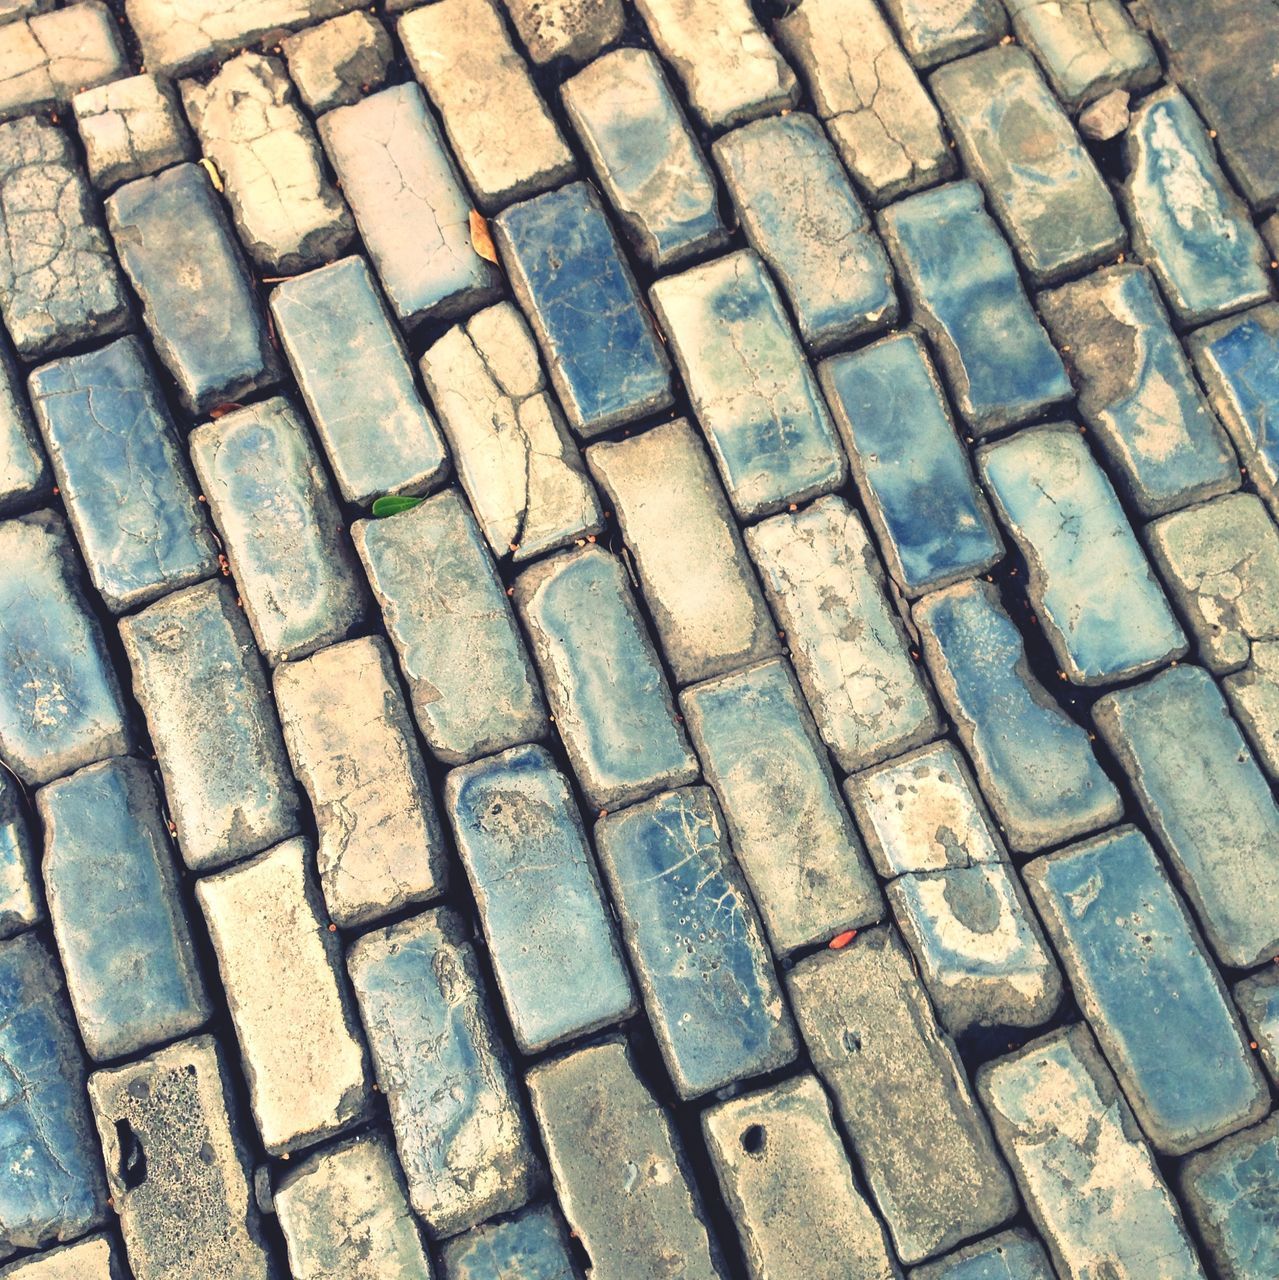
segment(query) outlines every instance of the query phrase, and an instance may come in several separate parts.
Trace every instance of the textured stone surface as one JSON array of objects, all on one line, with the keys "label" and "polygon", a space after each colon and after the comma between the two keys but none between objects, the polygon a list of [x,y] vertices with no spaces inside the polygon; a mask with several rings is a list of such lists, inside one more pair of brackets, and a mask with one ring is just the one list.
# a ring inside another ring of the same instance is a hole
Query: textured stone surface
[{"label": "textured stone surface", "polygon": [[9,22],[0,29],[0,119],[66,107],[78,91],[104,84],[128,73],[128,63],[111,14],[105,3],[74,3],[54,12],[29,12],[22,20]]},{"label": "textured stone surface", "polygon": [[902,43],[915,65],[924,69],[997,42],[1007,31],[1007,15],[998,0],[885,0],[884,7],[896,27]]},{"label": "textured stone surface", "polygon": [[573,64],[587,62],[621,35],[626,17],[621,0],[502,0],[530,59],[537,65],[553,64],[561,60]]},{"label": "textured stone surface", "polygon": [[1021,1228],[1015,1228],[974,1244],[963,1247],[939,1261],[909,1271],[909,1280],[1055,1280],[1055,1274],[1041,1245],[1030,1233]]},{"label": "textured stone surface", "polygon": [[72,104],[90,178],[99,191],[108,191],[119,185],[193,158],[194,146],[175,94],[168,82],[150,74],[141,74],[75,93]]},{"label": "textured stone surface", "polygon": [[1279,1082],[1279,967],[1270,966],[1236,984],[1233,990],[1234,1000],[1252,1037],[1257,1043],[1261,1060],[1273,1080]]},{"label": "textured stone surface", "polygon": [[390,37],[378,19],[370,12],[359,11],[339,16],[285,38],[280,44],[290,75],[302,100],[313,114],[319,114],[340,106],[350,105],[383,85],[394,52]]},{"label": "textured stone surface", "polygon": [[0,340],[0,514],[9,514],[44,501],[53,484],[52,473],[43,452],[8,342]]},{"label": "textured stone surface", "polygon": [[0,768],[0,941],[17,934],[37,923],[44,915],[38,867],[37,848],[20,788],[15,778]]},{"label": "textured stone surface", "polygon": [[122,1256],[111,1237],[104,1235],[93,1235],[72,1244],[33,1255],[0,1269],[0,1277],[4,1280],[124,1280]]},{"label": "textured stone surface", "polygon": [[442,1280],[492,1280],[496,1276],[508,1280],[579,1280],[580,1273],[573,1260],[567,1234],[557,1212],[547,1204],[531,1207],[510,1218],[483,1225],[446,1241],[439,1254]]},{"label": "textured stone surface", "polygon": [[1245,667],[1223,679],[1221,685],[1229,701],[1232,712],[1248,739],[1262,768],[1272,780],[1279,779],[1279,641],[1253,643],[1249,662]]},{"label": "textured stone surface", "polygon": [[1078,128],[1084,138],[1094,141],[1103,142],[1116,138],[1126,130],[1130,122],[1130,94],[1121,90],[1112,90],[1083,109],[1078,116]]}]

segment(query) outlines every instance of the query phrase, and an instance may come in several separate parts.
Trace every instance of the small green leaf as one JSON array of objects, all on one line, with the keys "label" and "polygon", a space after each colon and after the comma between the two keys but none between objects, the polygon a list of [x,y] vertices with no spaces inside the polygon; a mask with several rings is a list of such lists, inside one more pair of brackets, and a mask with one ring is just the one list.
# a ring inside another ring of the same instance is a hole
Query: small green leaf
[{"label": "small green leaf", "polygon": [[412,509],[421,504],[423,500],[422,497],[394,495],[385,495],[376,499],[372,505],[372,515],[379,518],[390,516]]}]

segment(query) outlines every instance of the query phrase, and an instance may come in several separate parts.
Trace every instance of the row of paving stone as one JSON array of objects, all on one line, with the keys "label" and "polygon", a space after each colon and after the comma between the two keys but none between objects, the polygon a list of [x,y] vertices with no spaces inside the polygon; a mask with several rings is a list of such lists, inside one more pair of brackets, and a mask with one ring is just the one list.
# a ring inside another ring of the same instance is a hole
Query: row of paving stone
[{"label": "row of paving stone", "polygon": [[[1272,521],[1279,310],[1255,221],[1270,211],[1265,128],[1240,132],[1244,84],[1276,37],[1256,22],[1227,65],[1204,43],[1259,4],[1220,4],[1202,30],[1171,5],[1148,6],[1181,91],[1143,96],[1127,133],[1129,177],[1117,206],[1068,116],[1110,90],[1145,91],[1161,78],[1154,49],[1117,4],[1009,6],[1021,45],[1002,45],[1005,10],[988,3],[886,5],[903,43],[871,4],[809,0],[766,33],[744,5],[640,4],[656,50],[619,48],[620,7],[510,6],[529,58],[569,65],[555,114],[492,8],[440,0],[399,21],[415,83],[379,88],[394,47],[367,13],[298,34],[281,46],[316,132],[275,57],[244,53],[202,82],[120,78],[71,98],[95,73],[62,64],[49,21],[116,38],[105,10],[78,3],[0,27],[0,47],[44,51],[8,111],[72,104],[90,180],[64,130],[30,115],[0,127],[1,311],[30,380],[5,365],[10,510],[62,505],[0,524],[6,684],[0,755],[35,796],[37,829],[6,778],[0,1050],[18,1090],[0,1098],[13,1177],[0,1191],[1,1248],[38,1247],[101,1227],[109,1189],[135,1276],[271,1274],[271,1202],[296,1276],[430,1274],[415,1215],[449,1276],[577,1273],[546,1174],[594,1275],[895,1275],[1029,1212],[1061,1275],[1176,1276],[1273,1274],[1279,1136],[1263,1071],[1279,1068],[1278,873],[1278,534]],[[150,64],[185,74],[268,29],[326,17],[344,4],[135,3],[129,18]],[[1019,1227],[912,1273],[967,1280],[996,1266],[1051,1275],[1041,1244]],[[983,1027],[1040,1029],[1063,1007],[1064,977],[1084,1018],[968,1075],[951,1040]],[[13,1266],[15,1275],[112,1274],[112,1239],[101,1235]],[[1042,683],[1047,650],[1066,690],[1102,688],[1087,733]],[[345,525],[380,494],[436,492],[409,513]],[[986,579],[1014,548],[1041,642],[1011,592]],[[471,248],[470,208],[489,213],[505,277]],[[419,397],[397,322],[417,347],[434,417]],[[166,819],[194,885],[194,917],[172,862]],[[270,1192],[249,1177],[256,1147],[276,1158]],[[294,273],[260,309],[254,273]],[[1084,423],[1006,428],[1066,412],[1073,393]],[[717,1198],[741,1251],[720,1256]],[[1117,763],[1139,830],[1095,750]],[[443,774],[439,813],[418,733]],[[721,214],[713,162],[746,242]],[[685,401],[693,415],[628,434]],[[197,428],[180,444],[169,399]],[[593,540],[615,527],[629,561]],[[1129,242],[1143,264],[1108,265]]]}]

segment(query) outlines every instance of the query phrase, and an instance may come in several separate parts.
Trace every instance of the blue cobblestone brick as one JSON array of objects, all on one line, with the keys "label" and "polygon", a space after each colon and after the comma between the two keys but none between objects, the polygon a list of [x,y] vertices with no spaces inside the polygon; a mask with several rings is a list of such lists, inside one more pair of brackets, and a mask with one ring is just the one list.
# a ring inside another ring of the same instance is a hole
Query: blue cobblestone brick
[{"label": "blue cobblestone brick", "polygon": [[21,379],[6,339],[0,338],[0,515],[33,506],[45,499],[53,485],[52,472],[45,456],[22,389]]},{"label": "blue cobblestone brick", "polygon": [[1008,16],[999,0],[885,0],[884,7],[896,28],[902,43],[915,66],[925,69],[997,42],[1007,32]]},{"label": "blue cobblestone brick", "polygon": [[0,769],[0,940],[10,937],[38,922],[45,915],[41,899],[37,854],[20,787],[6,769]]},{"label": "blue cobblestone brick", "polygon": [[908,1273],[908,1280],[1055,1280],[1055,1274],[1041,1244],[1028,1232],[1020,1227],[960,1249],[942,1260],[913,1269]]},{"label": "blue cobblestone brick", "polygon": [[1279,1084],[1279,966],[1272,966],[1236,983],[1233,992],[1235,1001],[1255,1042],[1263,1064],[1274,1081]]},{"label": "blue cobblestone brick", "polygon": [[580,1280],[580,1273],[573,1260],[566,1231],[556,1210],[548,1205],[531,1206],[512,1218],[483,1225],[448,1241],[442,1248],[440,1262],[442,1280],[555,1280]]}]

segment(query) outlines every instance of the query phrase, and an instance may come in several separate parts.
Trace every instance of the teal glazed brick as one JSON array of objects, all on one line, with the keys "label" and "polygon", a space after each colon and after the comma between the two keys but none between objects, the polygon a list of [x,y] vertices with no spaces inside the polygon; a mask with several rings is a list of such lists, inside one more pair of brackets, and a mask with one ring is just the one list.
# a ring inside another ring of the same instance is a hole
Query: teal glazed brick
[{"label": "teal glazed brick", "polygon": [[441,1280],[558,1280],[580,1280],[581,1274],[573,1260],[567,1233],[558,1213],[551,1205],[536,1205],[510,1218],[482,1225],[445,1243],[440,1254]]},{"label": "teal glazed brick", "polygon": [[628,1017],[637,1010],[632,987],[570,786],[544,747],[527,745],[452,771],[445,782],[444,800],[460,855],[470,879],[498,985],[520,1050],[529,1055]]},{"label": "teal glazed brick", "polygon": [[978,451],[978,469],[1005,528],[1026,561],[1029,577],[1027,593],[1060,665],[1073,683],[1084,685],[1103,685],[1138,676],[1187,653],[1188,642],[1110,483],[1078,430],[1069,424],[1054,424],[1022,431]]},{"label": "teal glazed brick", "polygon": [[958,1250],[939,1261],[913,1269],[908,1274],[908,1280],[1057,1280],[1042,1244],[1023,1228],[1016,1228]]},{"label": "teal glazed brick", "polygon": [[914,606],[913,617],[921,635],[925,659],[940,696],[973,763],[981,788],[1013,850],[1024,853],[1035,852],[1105,826],[1119,819],[1123,809],[1119,795],[1097,761],[1085,730],[1067,716],[1030,671],[1022,638],[990,584],[974,580],[925,597]]},{"label": "teal glazed brick", "polygon": [[1269,255],[1241,200],[1233,192],[1216,159],[1212,142],[1189,100],[1172,85],[1146,97],[1135,111],[1125,139],[1130,173],[1122,189],[1136,250],[1156,277],[1175,317],[1182,326],[1192,327],[1270,298],[1272,292],[1267,272]]},{"label": "teal glazed brick", "polygon": [[1144,813],[1221,963],[1234,967],[1248,968],[1279,955],[1279,808],[1219,689],[1204,669],[1181,665],[1140,684],[1109,694],[1093,706],[1096,727],[1131,780]]},{"label": "teal glazed brick", "polygon": [[272,292],[270,307],[287,355],[344,501],[364,507],[383,494],[420,494],[436,486],[448,468],[448,456],[436,425],[418,394],[402,342],[388,314],[366,262],[356,255],[285,282]]},{"label": "teal glazed brick", "polygon": [[697,787],[668,792],[602,820],[596,825],[596,844],[658,1044],[679,1096],[687,1100],[751,1076],[788,1066],[797,1056],[797,1040],[747,887],[727,845],[717,804],[709,788]]},{"label": "teal glazed brick", "polygon": [[789,321],[780,296],[757,254],[744,249],[659,281],[650,291],[653,308],[672,347],[693,408],[738,517],[750,520],[839,487],[847,476],[847,465],[819,388]]},{"label": "teal glazed brick", "polygon": [[1127,828],[1031,862],[1023,873],[1033,899],[1063,963],[1075,996],[1147,1136],[1159,1152],[1182,1156],[1262,1118],[1269,1109],[1269,1090],[1245,1043],[1239,1019],[1187,913],[1149,843],[1135,828]]},{"label": "teal glazed brick", "polygon": [[55,961],[44,943],[33,932],[0,944],[0,1161],[6,1173],[0,1180],[0,1260],[21,1248],[35,1248],[75,1238],[107,1220],[107,1196],[101,1160],[85,1093],[85,1069]]},{"label": "teal glazed brick", "polygon": [[52,472],[44,453],[23,392],[21,379],[6,339],[0,338],[0,516],[38,504],[46,498],[53,486]]},{"label": "teal glazed brick", "polygon": [[0,940],[13,936],[39,922],[44,916],[35,844],[19,784],[7,770],[0,768]]},{"label": "teal glazed brick", "polygon": [[879,227],[912,301],[915,318],[934,344],[964,423],[977,435],[986,435],[1045,414],[1070,398],[1073,392],[1064,366],[1029,303],[1007,245],[984,208],[980,187],[966,180],[907,198],[881,213]]},{"label": "teal glazed brick", "polygon": [[676,787],[697,779],[697,761],[677,720],[671,691],[619,560],[597,547],[589,547],[545,560],[522,574],[515,583],[515,600],[528,633],[557,728],[587,803],[600,810],[638,801],[664,787]]},{"label": "teal glazed brick", "polygon": [[26,786],[36,786],[97,760],[129,751],[131,735],[119,685],[99,623],[93,616],[79,584],[81,570],[63,520],[53,512],[43,511],[0,523],[0,723],[0,757]]},{"label": "teal glazed brick", "polygon": [[721,137],[712,150],[749,243],[776,275],[796,317],[801,339],[814,349],[825,350],[896,322],[898,306],[888,259],[834,149],[816,118],[803,112],[760,120]]},{"label": "teal glazed brick", "polygon": [[217,573],[217,550],[195,492],[194,482],[149,358],[138,338],[130,336],[85,354],[63,358],[36,370],[28,383],[33,407],[49,451],[58,485],[93,583],[113,613],[133,608]]},{"label": "teal glazed brick", "polygon": [[121,1057],[192,1032],[211,1014],[186,921],[159,794],[149,768],[139,760],[119,758],[89,767],[41,789],[36,805],[44,828],[44,879],[55,940],[67,975],[69,994],[88,1054],[97,1061]]},{"label": "teal glazed brick", "polygon": [[1269,966],[1252,976],[1243,979],[1236,984],[1233,991],[1235,1001],[1253,1038],[1257,1043],[1261,1061],[1274,1081],[1279,1084],[1279,966]]},{"label": "teal glazed brick", "polygon": [[279,367],[246,263],[207,174],[196,164],[183,164],[125,185],[106,201],[107,221],[120,261],[141,301],[145,321],[157,354],[176,382],[179,397],[188,413],[199,414],[265,389],[278,379]]},{"label": "teal glazed brick", "polygon": [[496,217],[492,228],[514,291],[541,346],[553,384],[573,429],[586,438],[667,408],[672,402],[670,367],[593,186],[578,182],[512,206]]},{"label": "teal glazed brick", "polygon": [[1002,557],[1003,547],[987,504],[975,482],[967,452],[959,440],[934,369],[920,337],[908,331],[888,337],[868,347],[823,361],[817,372],[846,447],[856,484],[892,577],[908,599],[985,571]]}]

